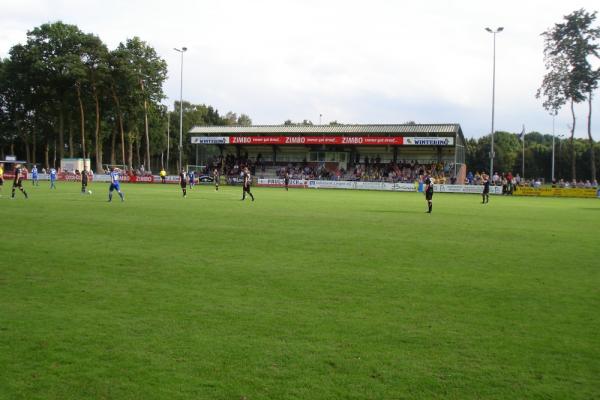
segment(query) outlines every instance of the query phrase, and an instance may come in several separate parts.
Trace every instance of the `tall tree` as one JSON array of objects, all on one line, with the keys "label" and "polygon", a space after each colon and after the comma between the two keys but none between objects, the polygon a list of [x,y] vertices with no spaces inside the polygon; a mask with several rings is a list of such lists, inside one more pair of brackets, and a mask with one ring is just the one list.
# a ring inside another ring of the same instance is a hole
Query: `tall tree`
[{"label": "tall tree", "polygon": [[108,49],[97,36],[90,34],[86,34],[82,39],[81,58],[85,71],[87,84],[93,100],[95,113],[95,126],[94,143],[96,170],[100,171],[103,167],[103,138],[101,135],[101,104],[104,100],[105,92],[107,92],[109,81]]},{"label": "tall tree", "polygon": [[[554,100],[561,97],[570,102],[572,118],[570,143],[571,151],[571,167],[572,179],[576,179],[576,159],[574,137],[576,122],[574,104],[588,99],[588,132],[590,151],[590,159],[592,174],[595,179],[595,162],[593,140],[591,133],[591,101],[592,93],[596,89],[598,80],[598,72],[592,68],[588,58],[592,56],[598,57],[598,46],[597,41],[600,37],[600,29],[592,27],[596,14],[580,9],[564,17],[564,21],[555,25],[542,34],[545,42],[544,55],[546,62],[546,67],[549,71],[544,79],[542,86],[544,94],[553,94],[558,89],[562,94],[554,96]],[[551,96],[546,96],[545,105],[548,109],[547,103],[555,106],[561,102],[553,101]]]},{"label": "tall tree", "polygon": [[119,49],[126,52],[131,71],[137,74],[137,78],[139,89],[132,92],[135,97],[143,107],[143,113],[145,140],[146,147],[145,152],[145,162],[147,170],[151,170],[150,138],[148,117],[149,109],[149,103],[157,104],[165,97],[162,88],[164,82],[167,74],[167,65],[165,61],[157,55],[156,50],[137,37],[127,40],[125,44],[120,44]]}]

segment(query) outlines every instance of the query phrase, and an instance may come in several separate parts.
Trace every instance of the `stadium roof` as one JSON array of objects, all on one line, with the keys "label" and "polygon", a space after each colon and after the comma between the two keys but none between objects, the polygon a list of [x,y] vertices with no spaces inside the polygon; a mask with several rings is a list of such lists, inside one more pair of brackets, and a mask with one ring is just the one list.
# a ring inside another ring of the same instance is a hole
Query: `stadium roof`
[{"label": "stadium roof", "polygon": [[399,135],[415,134],[424,136],[443,135],[458,135],[463,138],[460,125],[455,123],[448,124],[368,124],[346,125],[263,125],[241,126],[195,126],[188,133],[195,134],[267,134],[316,134],[320,135],[327,134],[376,134]]}]

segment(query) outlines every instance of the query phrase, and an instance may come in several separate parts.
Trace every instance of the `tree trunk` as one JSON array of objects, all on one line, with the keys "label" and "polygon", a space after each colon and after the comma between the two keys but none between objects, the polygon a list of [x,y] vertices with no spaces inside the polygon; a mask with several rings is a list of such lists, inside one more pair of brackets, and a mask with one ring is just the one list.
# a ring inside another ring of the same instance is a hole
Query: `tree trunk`
[{"label": "tree trunk", "polygon": [[23,131],[22,134],[22,136],[25,148],[26,157],[26,161],[29,162],[31,161],[31,155],[30,151],[28,134],[27,133]]},{"label": "tree trunk", "polygon": [[85,135],[85,119],[83,103],[81,98],[81,94],[80,87],[77,83],[76,87],[77,95],[80,108],[81,131],[82,148],[82,152],[84,165],[84,169],[87,169],[86,162],[86,158]]},{"label": "tree trunk", "polygon": [[69,126],[68,129],[69,129],[68,133],[69,135],[68,140],[69,144],[69,156],[70,158],[74,158],[74,154],[73,147],[74,149],[73,138],[73,130],[72,121],[70,117],[69,118],[69,123],[68,121]]},{"label": "tree trunk", "polygon": [[145,161],[146,165],[145,167],[146,171],[151,172],[150,155],[149,131],[148,124],[148,109],[147,100],[145,96],[144,89],[144,84],[142,79],[140,79],[141,90],[144,95],[144,110],[145,132],[146,148]]},{"label": "tree trunk", "polygon": [[574,143],[574,135],[576,124],[576,120],[574,108],[574,102],[575,101],[571,100],[571,105],[570,105],[572,116],[572,121],[570,141],[571,149],[571,179],[576,181],[576,155]]},{"label": "tree trunk", "polygon": [[117,131],[115,130],[114,129],[112,135],[111,140],[111,150],[110,161],[112,165],[115,165],[116,163],[116,141]]},{"label": "tree trunk", "polygon": [[36,145],[36,134],[35,130],[33,131],[32,132],[32,163],[35,164],[36,164],[37,160],[36,159],[37,146]]},{"label": "tree trunk", "polygon": [[61,160],[63,159],[64,155],[64,111],[61,103],[61,107],[59,113],[59,122],[58,143],[58,155]]},{"label": "tree trunk", "polygon": [[49,145],[47,141],[44,144],[44,164],[46,169],[48,170],[50,165],[49,164]]},{"label": "tree trunk", "polygon": [[588,111],[587,126],[590,150],[591,177],[591,181],[596,180],[596,167],[595,162],[594,143],[591,131],[592,104],[592,94],[593,93],[589,92],[588,101]]},{"label": "tree trunk", "polygon": [[133,169],[133,142],[134,138],[132,134],[128,134],[128,165],[129,169]]},{"label": "tree trunk", "polygon": [[135,140],[136,146],[136,153],[138,169],[140,167],[143,162],[143,160],[141,157],[140,149],[141,145],[140,144],[141,140],[140,139],[139,134],[136,134]]},{"label": "tree trunk", "polygon": [[102,144],[100,136],[100,108],[98,96],[95,86],[93,89],[95,105],[96,117],[95,140],[96,171],[102,171],[103,157]]},{"label": "tree trunk", "polygon": [[120,107],[120,102],[113,84],[113,86],[111,86],[113,98],[117,109],[117,113],[121,138],[122,164],[126,164],[125,147],[125,137],[123,120],[123,116]]}]

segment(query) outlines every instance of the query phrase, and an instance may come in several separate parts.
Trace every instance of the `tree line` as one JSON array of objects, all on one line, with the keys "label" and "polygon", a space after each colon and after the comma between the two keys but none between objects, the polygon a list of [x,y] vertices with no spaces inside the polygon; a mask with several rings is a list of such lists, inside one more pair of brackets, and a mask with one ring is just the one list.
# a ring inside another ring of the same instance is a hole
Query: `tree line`
[{"label": "tree line", "polygon": [[[495,168],[497,173],[506,173],[510,171],[513,175],[522,173],[523,153],[524,144],[524,165],[526,178],[544,178],[548,183],[552,178],[552,154],[553,140],[552,135],[535,132],[526,133],[522,140],[520,134],[498,131],[494,135]],[[555,137],[554,149],[555,171],[555,178],[568,180],[579,179],[596,179],[589,168],[592,164],[589,148],[589,140],[584,139]],[[489,155],[491,148],[490,134],[477,139],[472,138],[466,140],[466,165],[470,171],[487,171],[489,167]],[[600,143],[594,143],[593,148],[595,158],[600,159]],[[576,168],[574,176],[572,169],[574,154]],[[600,174],[600,165],[595,167],[596,177]]]},{"label": "tree line", "polygon": [[[179,101],[170,112],[162,102],[165,98],[163,87],[167,74],[167,65],[152,46],[137,37],[127,39],[111,51],[97,35],[81,31],[77,26],[58,22],[40,25],[27,33],[26,43],[12,46],[8,58],[0,60],[0,156],[3,160],[6,154],[17,154],[29,162],[49,166],[58,166],[60,159],[67,157],[91,158],[96,170],[100,171],[105,164],[137,167],[144,165],[146,170],[165,165],[164,153],[178,149],[178,140],[172,140],[167,150],[167,133],[170,129],[174,139],[179,129]],[[249,116],[230,113],[222,117],[214,107],[184,102],[184,131],[189,144],[187,133],[192,125],[206,125],[251,124]],[[191,157],[191,145],[184,147],[184,157]]]}]

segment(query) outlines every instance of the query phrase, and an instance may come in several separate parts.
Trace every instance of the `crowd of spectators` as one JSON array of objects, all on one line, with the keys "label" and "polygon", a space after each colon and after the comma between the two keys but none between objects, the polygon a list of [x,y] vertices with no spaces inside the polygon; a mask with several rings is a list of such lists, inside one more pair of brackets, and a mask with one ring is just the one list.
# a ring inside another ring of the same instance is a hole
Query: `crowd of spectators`
[{"label": "crowd of spectators", "polygon": [[[543,186],[546,182],[543,178],[524,179],[518,174],[514,175],[510,172],[500,174],[496,171],[491,179],[491,186],[503,186],[503,193],[507,194],[511,194],[516,186],[539,188]],[[581,188],[596,189],[598,188],[598,184],[597,180],[578,180],[567,181],[569,180],[560,179],[552,181],[552,187],[557,188]],[[483,183],[482,173],[476,172],[474,173],[470,171],[467,175],[465,184],[479,185]]]},{"label": "crowd of spectators", "polygon": [[447,183],[456,183],[456,179],[453,174],[453,165],[449,163],[420,163],[407,160],[396,162],[391,161],[387,163],[371,162],[366,159],[364,163],[355,164],[347,178],[351,180],[372,181],[393,182],[411,183],[419,180],[422,176],[427,175],[434,178],[436,182],[444,184]]},{"label": "crowd of spectators", "polygon": [[562,179],[556,181],[556,180],[552,182],[552,187],[567,188],[574,188],[589,189],[593,188],[594,189],[598,189],[598,184],[597,180],[584,180],[586,181],[581,180],[577,181],[578,180],[566,181]]}]

